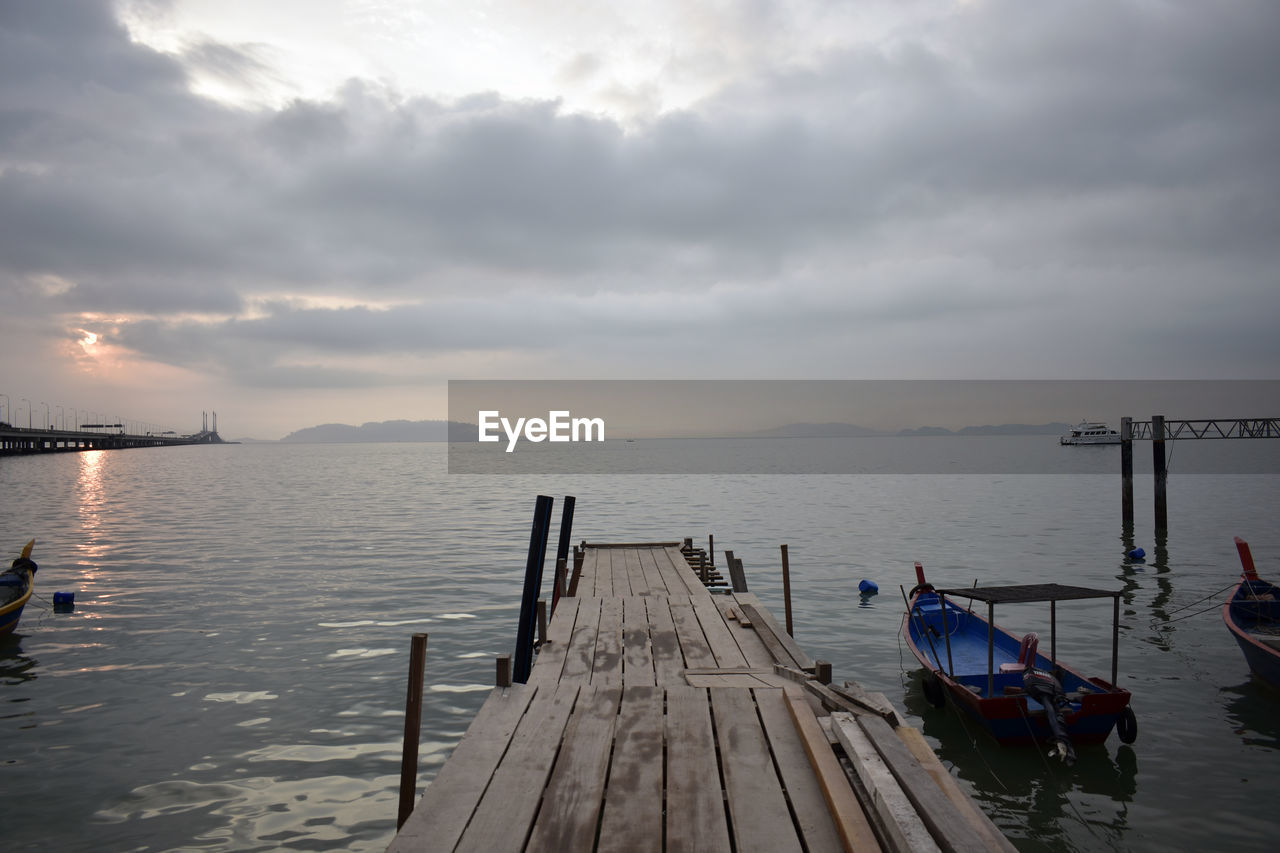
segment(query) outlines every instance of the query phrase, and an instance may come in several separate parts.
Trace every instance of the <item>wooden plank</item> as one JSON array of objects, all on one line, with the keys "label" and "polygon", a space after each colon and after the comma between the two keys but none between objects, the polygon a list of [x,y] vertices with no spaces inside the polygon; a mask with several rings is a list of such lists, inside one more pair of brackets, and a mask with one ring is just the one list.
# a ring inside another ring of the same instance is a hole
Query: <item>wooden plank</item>
[{"label": "wooden plank", "polygon": [[649,595],[648,580],[644,573],[641,561],[641,551],[637,549],[628,549],[624,554],[624,565],[627,574],[632,595]]},{"label": "wooden plank", "polygon": [[604,792],[621,690],[615,687],[601,688],[582,687],[564,734],[563,743],[534,824],[527,850],[533,853],[558,853],[575,850],[590,850],[593,845],[604,797]]},{"label": "wooden plank", "polygon": [[834,752],[805,697],[793,688],[784,691],[784,700],[798,735],[813,769],[844,848],[849,853],[859,853],[881,849],[869,822]]},{"label": "wooden plank", "polygon": [[538,688],[534,685],[517,685],[504,689],[495,689],[474,718],[466,733],[424,794],[388,849],[388,853],[409,853],[437,845],[439,849],[452,849],[464,830]]},{"label": "wooden plank", "polygon": [[667,711],[665,730],[667,746],[667,784],[666,841],[668,853],[729,853],[731,847],[721,788],[707,690],[684,686],[671,686],[666,689]]},{"label": "wooden plank", "polygon": [[712,600],[724,616],[728,627],[749,665],[756,667],[765,667],[771,669],[775,660],[746,615],[741,612],[731,596],[715,595]]},{"label": "wooden plank", "polygon": [[902,740],[924,769],[946,795],[964,815],[966,820],[985,840],[989,850],[998,850],[1004,853],[1015,853],[1016,849],[1003,833],[977,805],[971,797],[962,790],[951,774],[942,764],[932,748],[918,729],[908,726],[895,727],[895,734]]},{"label": "wooden plank", "polygon": [[843,687],[828,685],[834,692],[848,699],[860,707],[877,714],[882,718],[892,727],[905,725],[905,721],[884,694],[868,692],[855,682],[845,681]]},{"label": "wooden plank", "polygon": [[710,597],[692,599],[693,608],[703,629],[703,633],[719,666],[746,666],[747,661],[733,635],[730,631],[721,612]]},{"label": "wooden plank", "polygon": [[548,641],[539,648],[530,676],[530,682],[547,683],[554,684],[559,680],[570,645],[580,603],[583,599],[562,597],[549,624]]},{"label": "wooden plank", "polygon": [[[668,591],[668,595],[678,595],[683,596],[688,594],[689,588],[672,557],[673,549],[662,548],[652,550],[656,567]],[[683,558],[678,550],[674,550],[675,558],[683,562]]]},{"label": "wooden plank", "polygon": [[731,828],[737,853],[774,853],[803,853],[795,825],[784,817],[788,815],[787,802],[770,754],[769,745],[757,714],[754,699],[750,690],[711,690],[710,694],[721,758]]},{"label": "wooden plank", "polygon": [[857,720],[857,724],[890,771],[939,847],[949,853],[986,853],[990,848],[987,840],[971,826],[967,818],[947,797],[889,725],[880,717],[867,716]]},{"label": "wooden plank", "polygon": [[598,598],[584,598],[579,599],[577,618],[566,655],[565,663],[560,676],[561,681],[574,680],[584,684],[589,680],[594,666],[596,637],[598,633],[602,601]]},{"label": "wooden plank", "polygon": [[595,579],[595,596],[603,598],[614,596],[612,563],[615,549],[596,550],[597,557]]},{"label": "wooden plank", "polygon": [[[740,605],[747,604],[752,605],[758,617],[762,619],[801,669],[812,671],[814,662],[776,620],[769,611],[753,593],[736,593],[732,596]],[[760,629],[755,619],[751,619],[755,628]]]},{"label": "wooden plank", "polygon": [[874,808],[895,849],[912,853],[933,853],[940,850],[911,802],[852,715],[845,712],[835,712],[830,716],[834,731],[843,746],[859,778],[866,788]]},{"label": "wooden plank", "polygon": [[622,702],[618,717],[598,848],[598,853],[659,853],[662,849],[663,817],[663,689],[659,687],[626,685],[623,690]]},{"label": "wooden plank", "polygon": [[581,570],[577,575],[577,585],[571,585],[571,595],[581,597],[595,597],[595,585],[596,567],[599,556],[599,551],[592,549],[583,552],[583,558]]},{"label": "wooden plank", "polygon": [[668,589],[656,562],[656,550],[651,548],[639,551],[642,569],[645,576],[649,595],[664,595],[668,593]]},{"label": "wooden plank", "polygon": [[717,667],[718,663],[703,633],[702,627],[689,600],[679,601],[669,598],[669,607],[687,666],[699,668]]},{"label": "wooden plank", "polygon": [[[562,683],[554,689],[539,690],[512,737],[506,754],[497,768],[456,849],[457,853],[515,853],[524,847],[529,828],[536,813],[579,687],[575,684]],[[426,838],[433,846],[436,839]]]},{"label": "wooden plank", "polygon": [[628,568],[628,555],[635,553],[633,549],[616,549],[611,552],[611,571],[615,596],[625,596],[633,594],[631,588],[631,580]]},{"label": "wooden plank", "polygon": [[623,598],[614,597],[603,600],[597,637],[591,679],[591,683],[596,686],[609,685],[620,686],[622,682],[622,656]]},{"label": "wooden plank", "polygon": [[651,597],[647,604],[647,616],[657,684],[662,685],[684,684],[683,673],[685,662],[679,639],[670,611],[670,599],[665,597]]},{"label": "wooden plank", "polygon": [[761,722],[794,814],[796,825],[808,851],[833,851],[841,846],[839,835],[826,803],[819,781],[806,755],[803,743],[788,713],[781,689],[756,689],[754,693]]},{"label": "wooden plank", "polygon": [[765,647],[771,658],[776,664],[793,669],[801,669],[800,665],[784,645],[776,634],[765,621],[759,610],[753,604],[739,603],[738,607],[752,626],[752,629]]},{"label": "wooden plank", "polygon": [[657,685],[647,611],[648,597],[633,596],[623,600],[623,683],[627,685]]}]

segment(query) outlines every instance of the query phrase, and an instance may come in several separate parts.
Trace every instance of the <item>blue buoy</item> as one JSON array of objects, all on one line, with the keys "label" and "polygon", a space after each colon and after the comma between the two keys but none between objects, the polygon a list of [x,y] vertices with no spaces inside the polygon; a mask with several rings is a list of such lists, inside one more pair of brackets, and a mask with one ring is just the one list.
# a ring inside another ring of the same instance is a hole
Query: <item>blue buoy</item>
[{"label": "blue buoy", "polygon": [[864,579],[859,584],[859,592],[865,595],[874,594],[878,593],[878,586],[875,582]]},{"label": "blue buoy", "polygon": [[1144,559],[1146,553],[1144,549],[1139,547],[1127,552],[1127,558],[1134,560],[1140,560]]},{"label": "blue buoy", "polygon": [[75,592],[53,592],[53,604],[58,605],[74,604]]}]

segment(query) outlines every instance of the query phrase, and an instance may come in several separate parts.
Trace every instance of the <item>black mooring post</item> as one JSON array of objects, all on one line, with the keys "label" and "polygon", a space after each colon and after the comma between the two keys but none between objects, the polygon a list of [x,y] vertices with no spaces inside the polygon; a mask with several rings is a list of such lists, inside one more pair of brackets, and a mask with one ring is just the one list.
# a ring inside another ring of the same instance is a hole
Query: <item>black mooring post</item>
[{"label": "black mooring post", "polygon": [[1134,517],[1133,486],[1133,462],[1132,417],[1123,417],[1121,421],[1121,456],[1122,490],[1122,523],[1127,529],[1132,528]]},{"label": "black mooring post", "polygon": [[1156,531],[1167,531],[1167,501],[1166,497],[1167,477],[1165,450],[1165,428],[1163,415],[1152,415],[1152,432],[1154,495],[1154,526]]},{"label": "black mooring post", "polygon": [[517,635],[514,665],[513,681],[526,684],[532,665],[533,643],[536,624],[536,603],[540,593],[542,571],[549,534],[550,521],[554,498],[542,494],[537,497],[526,570]]},{"label": "black mooring post", "polygon": [[[560,566],[562,559],[567,561],[571,545],[571,534],[576,498],[572,496],[565,496],[562,511],[555,565]],[[553,615],[561,593],[560,578],[556,577],[553,582],[553,593],[551,609]]]}]

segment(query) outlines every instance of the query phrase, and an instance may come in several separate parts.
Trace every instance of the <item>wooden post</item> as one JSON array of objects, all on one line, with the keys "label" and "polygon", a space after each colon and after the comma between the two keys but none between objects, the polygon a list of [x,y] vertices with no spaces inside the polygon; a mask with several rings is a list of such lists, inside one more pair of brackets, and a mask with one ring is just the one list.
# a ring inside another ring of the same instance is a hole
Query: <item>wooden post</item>
[{"label": "wooden post", "polygon": [[567,559],[558,559],[556,563],[554,581],[555,588],[553,598],[551,611],[553,616],[559,599],[567,593]]},{"label": "wooden post", "polygon": [[536,604],[540,595],[542,572],[548,540],[553,498],[540,494],[537,498],[528,554],[517,634],[513,677],[516,682],[523,683],[527,682],[532,663],[534,633],[536,625]]},{"label": "wooden post", "polygon": [[714,569],[715,565],[714,560],[714,555],[715,551],[714,546],[714,536],[709,534],[708,538],[709,542],[708,552],[708,557],[711,569]]},{"label": "wooden post", "polygon": [[556,557],[556,573],[551,606],[551,610],[553,614],[559,598],[564,592],[560,582],[560,565],[568,559],[570,547],[570,542],[576,498],[572,496],[565,496],[562,511],[562,518],[559,533]]},{"label": "wooden post", "polygon": [[425,662],[428,633],[415,633],[411,639],[411,658],[407,692],[397,827],[401,828],[412,812],[416,790]]},{"label": "wooden post", "polygon": [[545,599],[540,599],[537,603],[536,607],[537,619],[537,648],[546,643],[547,633],[547,604]]},{"label": "wooden post", "polygon": [[571,597],[576,597],[578,585],[580,579],[585,558],[585,550],[586,546],[585,539],[581,546],[574,546],[574,555],[573,572],[569,582],[567,595]]},{"label": "wooden post", "polygon": [[704,586],[708,586],[708,574],[707,557],[706,553],[700,552],[699,555],[699,577]]},{"label": "wooden post", "polygon": [[830,662],[822,660],[815,660],[815,679],[822,684],[830,684],[832,680],[832,666]]},{"label": "wooden post", "polygon": [[1122,490],[1122,523],[1127,528],[1131,528],[1133,524],[1134,513],[1133,494],[1133,462],[1132,417],[1123,417],[1121,421],[1121,456]]},{"label": "wooden post", "polygon": [[781,544],[782,575],[785,613],[785,625],[788,635],[794,636],[790,587],[788,545]]},{"label": "wooden post", "polygon": [[1165,453],[1165,428],[1163,415],[1152,415],[1152,436],[1154,487],[1155,531],[1167,531],[1167,506],[1166,493],[1167,475]]},{"label": "wooden post", "polygon": [[511,661],[511,656],[507,654],[497,656],[496,662],[496,686],[500,688],[510,687],[512,684]]}]

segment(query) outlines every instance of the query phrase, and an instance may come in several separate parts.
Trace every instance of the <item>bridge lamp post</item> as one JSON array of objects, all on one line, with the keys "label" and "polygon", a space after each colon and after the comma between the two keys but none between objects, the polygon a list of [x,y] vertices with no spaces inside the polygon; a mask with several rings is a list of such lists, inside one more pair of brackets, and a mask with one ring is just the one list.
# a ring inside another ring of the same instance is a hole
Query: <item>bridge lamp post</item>
[{"label": "bridge lamp post", "polygon": [[[6,394],[0,394],[0,397],[3,397],[5,401],[3,412],[0,412],[0,422],[12,423],[13,415],[11,408],[9,396]],[[8,413],[9,421],[4,421],[4,413]]]},{"label": "bridge lamp post", "polygon": [[28,429],[32,429],[31,418],[31,404],[29,399],[25,398],[20,398],[23,402],[27,403],[28,411]]},{"label": "bridge lamp post", "polygon": [[47,430],[50,428],[50,408],[48,402],[41,401],[41,404],[45,406],[46,410],[46,416],[44,425],[44,429]]}]

